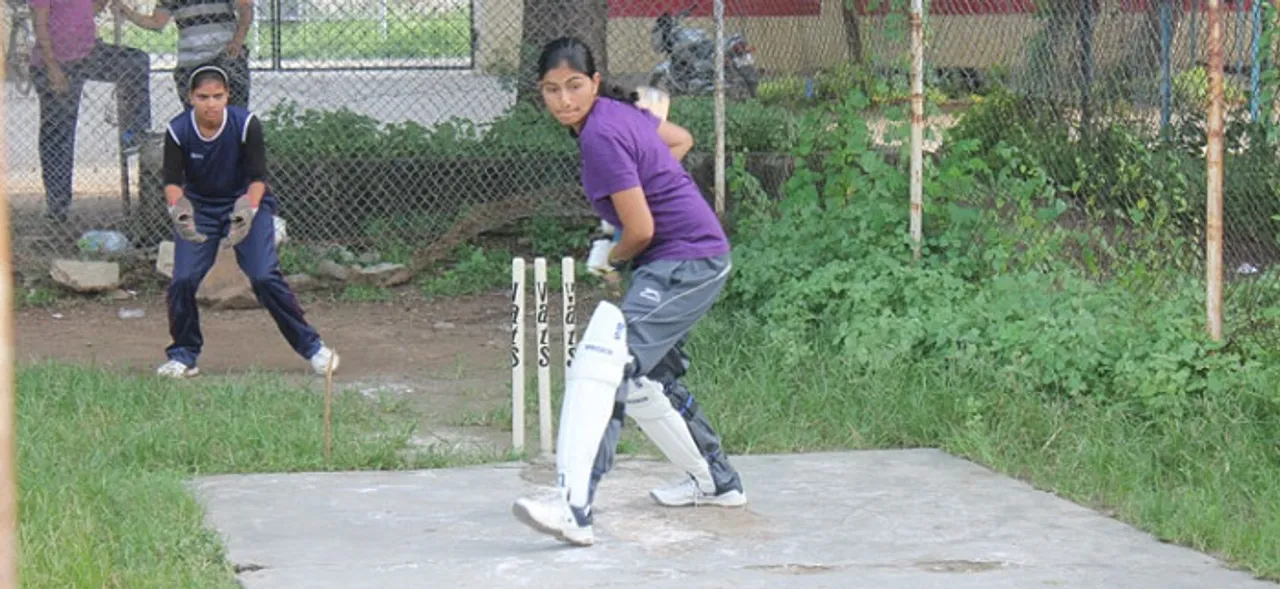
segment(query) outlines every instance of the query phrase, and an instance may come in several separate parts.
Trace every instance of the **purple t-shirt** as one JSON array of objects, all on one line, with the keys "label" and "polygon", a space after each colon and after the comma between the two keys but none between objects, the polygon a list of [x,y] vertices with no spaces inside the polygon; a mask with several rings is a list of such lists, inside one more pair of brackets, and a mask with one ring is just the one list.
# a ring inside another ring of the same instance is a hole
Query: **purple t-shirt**
[{"label": "purple t-shirt", "polygon": [[641,265],[654,260],[683,260],[717,256],[730,252],[730,246],[718,219],[695,183],[655,130],[661,122],[648,111],[605,97],[598,97],[579,133],[581,180],[585,192],[595,212],[615,227],[623,227],[610,197],[615,193],[638,186],[643,190],[654,221],[654,235],[647,249],[636,257],[635,263]]},{"label": "purple t-shirt", "polygon": [[[97,38],[93,0],[28,0],[32,11],[41,8],[49,9],[48,25],[51,44],[56,61],[63,64],[89,57]],[[31,52],[30,58],[33,65],[43,68],[43,58],[42,53],[37,46]]]}]

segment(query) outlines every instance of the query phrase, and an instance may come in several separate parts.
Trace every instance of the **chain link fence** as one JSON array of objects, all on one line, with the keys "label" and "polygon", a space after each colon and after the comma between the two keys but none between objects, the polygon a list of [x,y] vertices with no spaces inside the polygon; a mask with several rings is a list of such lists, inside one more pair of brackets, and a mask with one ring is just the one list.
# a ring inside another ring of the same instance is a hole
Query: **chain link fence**
[{"label": "chain link fence", "polygon": [[[36,52],[31,0],[8,0],[5,18],[15,32],[8,43],[8,157],[17,250],[22,259],[36,265],[83,250],[89,230],[120,230],[136,248],[149,248],[169,236],[161,208],[159,177],[163,126],[183,109],[175,68],[189,70],[193,62],[180,62],[180,46],[204,35],[243,36],[238,48],[248,68],[250,107],[264,120],[272,181],[292,243],[392,248],[403,263],[426,245],[431,259],[481,231],[533,216],[578,218],[591,215],[577,188],[577,156],[572,139],[539,109],[531,68],[538,45],[560,34],[577,34],[595,47],[600,68],[613,82],[630,85],[658,82],[679,97],[672,114],[694,131],[698,144],[689,161],[709,194],[713,187],[714,108],[711,92],[714,28],[709,1],[594,0],[586,3],[557,0],[274,0],[247,4],[252,19],[236,34],[237,2],[196,9],[181,0],[100,0],[96,46],[74,69],[73,82],[83,81],[78,108],[48,109],[41,124],[40,70],[28,67],[29,55]],[[830,0],[732,0],[725,7],[727,35],[732,53],[752,46],[760,63],[731,68],[728,147],[765,153],[784,151],[786,136],[768,128],[769,111],[753,100],[761,72],[801,73],[844,60],[847,52],[812,34],[816,22],[825,35],[842,35],[838,4]],[[127,132],[131,123],[154,134],[138,144]],[[691,58],[664,70],[661,64],[677,53]],[[180,34],[177,24],[189,21],[198,25]],[[234,65],[224,49],[217,60]]]},{"label": "chain link fence", "polygon": [[[16,248],[34,264],[55,256],[74,256],[86,246],[83,237],[91,230],[119,230],[138,248],[149,248],[167,237],[159,181],[164,126],[183,109],[180,71],[212,60],[231,69],[247,69],[249,105],[265,123],[273,188],[281,196],[281,212],[295,242],[361,242],[385,234],[378,223],[448,222],[460,206],[508,176],[480,167],[472,185],[459,186],[474,176],[463,170],[468,155],[502,157],[479,138],[481,126],[500,122],[515,97],[500,72],[477,66],[477,19],[483,15],[467,0],[357,2],[344,0],[311,2],[290,0],[247,3],[243,15],[233,0],[224,4],[174,1],[100,0],[95,45],[85,58],[62,66],[74,89],[84,80],[79,96],[79,108],[42,90],[43,69],[28,67],[29,54],[35,53],[34,1],[12,0],[5,6],[12,31],[7,52],[9,189],[14,196]],[[86,37],[53,34],[54,43],[72,46]],[[130,121],[149,134],[128,135]]]},{"label": "chain link fence", "polygon": [[[1071,229],[1089,241],[1058,251],[1055,260],[1069,259],[1099,276],[1116,277],[1156,301],[1185,279],[1205,284],[1207,172],[1206,163],[1210,36],[1206,0],[1049,0],[934,0],[929,7],[926,62],[932,67],[932,86],[941,102],[969,92],[980,96],[948,132],[950,142],[977,140],[991,159],[999,158],[997,145],[1015,149],[1014,156],[1045,171],[1067,206],[1051,227]],[[1239,1],[1221,4],[1226,124],[1223,200],[1224,320],[1230,333],[1275,338],[1280,270],[1280,195],[1276,193],[1275,40],[1275,4]]]},{"label": "chain link fence", "polygon": [[[425,265],[480,233],[533,217],[591,221],[577,185],[577,156],[573,140],[539,109],[531,67],[539,45],[560,34],[576,34],[594,47],[599,67],[614,83],[664,85],[675,95],[670,116],[693,131],[697,145],[686,161],[710,200],[714,195],[715,110],[712,95],[715,29],[712,0],[270,0],[251,3],[242,43],[250,79],[250,107],[264,120],[272,181],[293,245],[376,249],[389,261]],[[984,158],[1017,157],[1044,170],[1069,207],[1039,228],[1068,227],[1090,236],[1094,242],[1054,253],[1102,274],[1119,275],[1157,295],[1170,266],[1203,279],[1208,30],[1204,0],[934,0],[925,3],[927,133],[924,148],[930,154],[964,142],[978,142]],[[122,158],[130,101],[144,105],[152,132],[183,110],[173,71],[179,64],[177,16],[158,27],[153,16],[186,3],[121,0],[95,15],[99,42],[105,48],[97,74],[86,68],[73,141],[47,141],[46,160],[74,153],[74,165],[50,169],[41,164],[41,101],[24,57],[35,44],[28,0],[6,0],[8,169],[18,264],[76,255],[90,229],[118,229],[139,249],[169,238],[161,204],[159,143],[143,141],[138,154]],[[778,198],[793,166],[794,122],[808,108],[841,99],[856,88],[900,104],[908,98],[909,24],[905,0],[724,0],[726,92],[725,140],[730,162],[739,153],[767,193]],[[1280,208],[1275,161],[1275,6],[1256,2],[1227,2],[1223,9],[1228,115],[1225,197],[1227,315],[1241,330],[1274,325]],[[72,185],[66,219],[50,209],[50,178]],[[891,120],[871,112],[867,122],[892,152]],[[228,2],[223,22],[235,22],[236,3]]]}]

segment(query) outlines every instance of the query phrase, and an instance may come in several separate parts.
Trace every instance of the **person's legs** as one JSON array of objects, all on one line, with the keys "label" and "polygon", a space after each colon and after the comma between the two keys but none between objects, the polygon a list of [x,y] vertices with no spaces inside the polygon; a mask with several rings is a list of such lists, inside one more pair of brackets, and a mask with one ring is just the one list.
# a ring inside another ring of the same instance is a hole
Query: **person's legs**
[{"label": "person's legs", "polygon": [[621,414],[629,414],[668,459],[685,470],[688,476],[675,485],[653,491],[653,498],[660,503],[670,505],[700,503],[735,506],[745,503],[740,477],[723,452],[718,435],[679,378],[687,371],[688,361],[681,347],[688,334],[719,297],[731,269],[729,256],[709,259],[652,263],[637,269],[622,305],[628,324],[628,345],[634,360],[628,383],[619,389],[616,401],[625,404],[625,410],[616,410],[599,448],[592,475],[592,498],[601,479],[612,467],[622,426]]},{"label": "person's legs", "polygon": [[251,81],[248,60],[248,49],[244,48],[239,57],[233,57],[223,54],[219,55],[219,65],[227,72],[229,87],[229,104],[248,109],[249,104]]},{"label": "person's legs", "polygon": [[262,202],[252,222],[252,227],[242,242],[235,246],[237,262],[249,280],[260,303],[267,309],[281,333],[295,352],[305,359],[311,361],[312,367],[318,374],[325,374],[329,358],[333,358],[335,371],[339,360],[338,356],[325,346],[317,332],[304,318],[304,313],[280,269],[275,239],[273,216],[275,208],[273,199],[268,195]]},{"label": "person's legs", "polygon": [[91,80],[115,83],[125,119],[118,122],[125,140],[126,148],[131,150],[139,146],[143,140],[151,136],[150,74],[150,62],[148,54],[136,48],[108,44],[99,40],[87,60],[86,77]]},{"label": "person's legs", "polygon": [[65,221],[72,201],[73,189],[73,177],[77,122],[84,79],[79,64],[63,64],[62,69],[68,81],[68,92],[59,93],[50,88],[46,70],[41,67],[30,67],[31,78],[38,97],[40,117],[38,139],[38,148],[43,181],[46,193],[47,215],[60,222]]},{"label": "person's legs", "polygon": [[733,467],[723,449],[720,438],[699,404],[680,378],[688,371],[689,357],[683,352],[683,338],[650,373],[649,377],[662,385],[664,394],[682,418],[699,453],[707,462],[715,488],[713,497],[701,492],[693,479],[683,478],[671,485],[652,490],[651,497],[660,504],[671,506],[681,506],[699,504],[712,504],[735,506],[745,503],[745,497],[740,475]]},{"label": "person's legs", "polygon": [[167,362],[158,369],[158,373],[165,376],[193,376],[198,373],[197,362],[203,343],[196,293],[202,281],[216,261],[221,227],[220,211],[211,211],[196,205],[195,209],[196,230],[209,238],[200,244],[185,240],[174,231],[174,258],[173,273],[166,295],[171,343],[166,349]]},{"label": "person's legs", "polygon": [[[735,503],[740,499],[735,495],[728,495],[731,491],[743,492],[740,476],[723,451],[719,437],[681,378],[687,371],[689,360],[683,349],[682,339],[648,374],[648,378],[662,385],[664,394],[686,423],[693,442],[702,457],[706,459],[715,488],[715,497],[721,497],[720,504]],[[617,402],[612,416],[600,445],[592,473],[591,488],[592,500],[602,478],[612,469],[626,414],[624,400]],[[681,478],[678,482],[668,487],[653,490],[652,496],[655,500],[666,505],[681,505],[697,501],[716,504],[715,498],[692,494],[689,485],[691,479]],[[625,398],[625,388],[619,394]]]},{"label": "person's legs", "polygon": [[[615,400],[613,411],[597,450],[591,473],[588,500],[588,504],[594,503],[596,493],[603,478],[614,466],[617,448],[624,428],[626,415],[625,400],[621,401]],[[628,389],[621,386],[619,390],[625,399],[625,393]]]},{"label": "person's legs", "polygon": [[631,357],[627,349],[626,320],[620,308],[606,300],[597,304],[575,348],[574,358],[565,375],[565,390],[561,404],[556,443],[556,485],[558,497],[548,500],[520,498],[511,507],[516,518],[535,530],[577,545],[589,545],[594,542],[591,507],[589,503],[592,464],[596,457],[596,449],[609,423],[617,390],[622,385]]},{"label": "person's legs", "polygon": [[[671,396],[654,376],[661,377],[662,360],[681,342],[719,296],[731,268],[728,256],[703,260],[650,263],[634,272],[632,283],[620,308],[602,302],[595,314],[608,309],[601,326],[594,315],[580,341],[566,383],[557,451],[560,498],[549,501],[519,499],[512,508],[518,518],[534,529],[582,546],[593,542],[591,508],[599,481],[611,469],[624,414],[629,414],[671,461],[686,471],[691,478],[681,484],[692,487],[689,502],[734,506],[745,504],[739,479],[719,450],[719,443],[704,416],[699,422],[700,436],[695,439],[690,422],[700,415],[692,408],[686,390],[671,388],[678,396]],[[615,358],[607,332],[615,339],[624,338],[628,361],[623,374],[614,375],[606,359]],[[597,439],[597,447],[584,464],[578,461],[582,449],[567,443],[588,444]],[[579,479],[589,474],[587,498],[581,499]],[[714,476],[709,465],[717,460],[719,474]],[[605,365],[586,365],[593,360]],[[601,354],[600,359],[584,353]],[[611,389],[615,398],[606,398]],[[594,462],[588,473],[584,467]]]}]

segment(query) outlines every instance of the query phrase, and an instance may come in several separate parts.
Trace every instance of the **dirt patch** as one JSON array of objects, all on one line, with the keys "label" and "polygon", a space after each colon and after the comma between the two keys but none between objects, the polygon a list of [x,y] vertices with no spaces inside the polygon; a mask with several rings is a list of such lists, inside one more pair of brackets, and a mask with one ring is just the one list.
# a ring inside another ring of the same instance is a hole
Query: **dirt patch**
[{"label": "dirt patch", "polygon": [[[335,389],[353,389],[370,396],[396,395],[406,398],[421,411],[422,437],[427,438],[449,432],[447,436],[488,439],[503,452],[509,444],[509,422],[459,428],[460,423],[510,403],[509,310],[507,294],[501,290],[478,296],[424,299],[415,288],[397,289],[392,301],[357,303],[327,301],[323,295],[302,298],[307,320],[317,327],[325,341],[340,352],[343,363],[334,378]],[[15,317],[18,363],[27,363],[53,359],[103,367],[135,374],[150,374],[165,360],[164,349],[170,342],[165,307],[160,294],[124,301],[70,299],[45,307],[19,309]],[[308,364],[289,348],[265,309],[218,311],[200,310],[205,345],[199,363],[202,378],[219,378],[253,372],[272,372],[321,392],[324,378],[312,374]],[[548,297],[553,360],[560,358],[561,313],[558,295]],[[526,301],[529,317],[526,323],[527,375],[533,377],[535,345],[531,295]],[[578,289],[578,317],[595,302],[592,293]],[[143,318],[122,319],[118,313],[123,308],[145,310]]]}]

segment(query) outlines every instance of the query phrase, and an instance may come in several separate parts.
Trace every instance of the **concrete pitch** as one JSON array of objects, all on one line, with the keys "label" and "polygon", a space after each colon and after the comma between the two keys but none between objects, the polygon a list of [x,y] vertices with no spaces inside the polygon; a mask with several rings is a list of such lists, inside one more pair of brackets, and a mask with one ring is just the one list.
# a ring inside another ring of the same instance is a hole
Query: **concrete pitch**
[{"label": "concrete pitch", "polygon": [[933,450],[913,450],[735,457],[734,462],[743,473],[751,503],[746,509],[656,507],[646,491],[676,474],[667,463],[648,460],[621,460],[603,486],[597,507],[596,546],[573,548],[524,528],[510,513],[511,502],[522,494],[540,492],[553,478],[549,465],[510,464],[431,471],[332,473],[206,477],[193,484],[227,546],[229,559],[244,570],[240,580],[247,589],[291,589],[576,587],[771,588],[1078,588],[1082,589],[1277,588],[1197,552],[1160,542],[1129,526],[963,460]]}]

